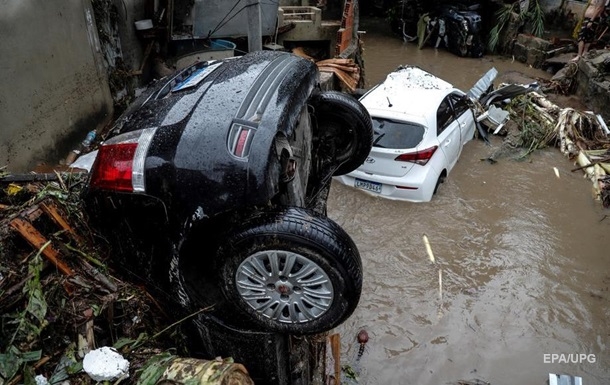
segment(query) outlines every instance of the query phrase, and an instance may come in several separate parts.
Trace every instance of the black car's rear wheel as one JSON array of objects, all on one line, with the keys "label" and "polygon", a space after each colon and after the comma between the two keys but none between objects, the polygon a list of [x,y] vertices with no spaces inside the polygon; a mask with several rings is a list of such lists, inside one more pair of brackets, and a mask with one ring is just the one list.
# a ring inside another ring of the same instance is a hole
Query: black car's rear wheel
[{"label": "black car's rear wheel", "polygon": [[364,106],[354,98],[344,93],[333,91],[326,91],[314,95],[310,101],[313,107],[317,122],[317,127],[315,133],[317,140],[317,153],[320,158],[331,157],[336,169],[333,175],[341,175],[349,173],[359,167],[367,157],[372,147],[373,133],[371,118]]},{"label": "black car's rear wheel", "polygon": [[360,256],[352,240],[342,228],[329,219],[302,208],[288,208],[273,212],[260,213],[246,221],[242,229],[235,232],[223,241],[218,253],[218,271],[221,287],[228,302],[234,305],[239,314],[244,315],[262,330],[295,334],[311,334],[329,330],[341,323],[353,312],[359,300],[362,282],[362,272]]}]

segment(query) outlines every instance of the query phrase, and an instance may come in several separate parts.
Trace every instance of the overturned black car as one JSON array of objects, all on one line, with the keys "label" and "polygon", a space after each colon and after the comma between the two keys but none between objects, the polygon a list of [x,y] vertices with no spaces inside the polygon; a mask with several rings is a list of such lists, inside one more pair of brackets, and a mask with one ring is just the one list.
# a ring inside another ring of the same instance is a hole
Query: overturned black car
[{"label": "overturned black car", "polygon": [[482,57],[485,50],[482,19],[479,12],[480,6],[479,2],[470,0],[435,3],[416,0],[399,0],[393,1],[387,0],[393,4],[388,12],[393,31],[399,34],[406,41],[418,41],[419,46],[429,45],[439,48],[444,48],[458,56],[467,57]]},{"label": "overturned black car", "polygon": [[117,259],[130,271],[168,294],[188,312],[213,305],[210,315],[221,318],[232,327],[251,330],[304,334],[326,331],[341,323],[353,312],[359,300],[362,282],[362,266],[357,247],[345,231],[326,216],[326,198],[332,176],[351,172],[364,161],[371,149],[372,131],[370,116],[354,97],[337,92],[319,90],[317,67],[309,61],[287,53],[261,51],[236,58],[199,63],[163,80],[144,96],[117,122],[111,138],[102,143],[93,167],[85,200],[92,217],[103,232],[115,240]]},{"label": "overturned black car", "polygon": [[482,40],[482,24],[481,17],[477,11],[478,5],[472,6],[455,4],[441,6],[438,11],[438,22],[446,24],[440,36],[440,29],[436,30],[432,40],[438,42],[444,39],[446,48],[451,52],[459,56],[466,57],[479,57],[483,56],[484,50],[484,44]]}]

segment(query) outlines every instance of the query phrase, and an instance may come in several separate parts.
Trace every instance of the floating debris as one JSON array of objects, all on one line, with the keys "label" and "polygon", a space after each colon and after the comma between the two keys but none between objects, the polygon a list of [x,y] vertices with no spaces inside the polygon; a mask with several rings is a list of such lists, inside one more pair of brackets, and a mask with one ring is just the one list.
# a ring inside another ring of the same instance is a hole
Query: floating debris
[{"label": "floating debris", "polygon": [[455,383],[449,384],[450,385],[491,385],[489,382],[478,379],[475,379],[471,380],[461,380]]},{"label": "floating debris", "polygon": [[549,385],[581,385],[583,384],[582,379],[581,377],[566,375],[562,375],[554,374],[550,373],[549,376],[549,382],[548,380]]},{"label": "floating debris", "polygon": [[[589,111],[581,111],[571,108],[561,108],[536,91],[515,97],[504,109],[510,113],[510,119],[498,134],[506,136],[502,145],[489,159],[495,159],[512,154],[520,160],[536,150],[551,146],[558,147],[565,156],[578,163],[579,167],[573,170],[584,170],[585,174],[592,182],[595,197],[602,202],[604,207],[610,207],[610,138],[607,127],[600,115]],[[556,176],[560,177],[558,169],[554,168]],[[496,126],[489,128],[496,130]]]},{"label": "floating debris", "polygon": [[431,262],[434,263],[435,263],[435,258],[433,253],[427,236],[425,235],[423,235],[423,239],[427,253]]},{"label": "floating debris", "polygon": [[356,360],[359,360],[362,356],[364,353],[364,349],[365,351],[366,344],[369,340],[369,336],[367,331],[363,329],[360,331],[357,336],[357,340],[359,345],[359,348]]},{"label": "floating debris", "polygon": [[438,273],[439,279],[438,277],[439,285],[439,298],[441,302],[443,298],[443,284],[442,271],[440,268]]}]

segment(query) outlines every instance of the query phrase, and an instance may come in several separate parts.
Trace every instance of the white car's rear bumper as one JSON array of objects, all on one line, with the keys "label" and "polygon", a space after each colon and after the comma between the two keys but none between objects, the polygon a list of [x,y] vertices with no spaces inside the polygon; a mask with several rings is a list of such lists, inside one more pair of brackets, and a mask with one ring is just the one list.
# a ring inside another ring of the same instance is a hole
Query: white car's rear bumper
[{"label": "white car's rear bumper", "polygon": [[[371,195],[396,200],[402,200],[414,202],[426,202],[431,200],[439,176],[430,168],[422,168],[420,172],[409,172],[408,176],[402,177],[387,177],[368,174],[357,170],[346,175],[334,177],[335,180],[348,186],[354,187]],[[357,180],[362,182],[356,183]]]}]

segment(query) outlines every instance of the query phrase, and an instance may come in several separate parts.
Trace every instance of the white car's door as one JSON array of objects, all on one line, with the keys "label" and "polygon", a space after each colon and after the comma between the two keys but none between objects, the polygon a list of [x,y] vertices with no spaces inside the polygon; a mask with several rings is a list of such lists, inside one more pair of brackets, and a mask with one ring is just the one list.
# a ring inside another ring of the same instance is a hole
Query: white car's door
[{"label": "white car's door", "polygon": [[451,170],[457,161],[462,146],[461,139],[460,125],[458,121],[455,117],[454,112],[449,100],[449,95],[441,103],[437,111],[437,136],[441,149],[445,155],[447,162],[446,168],[448,172]]},{"label": "white car's door", "polygon": [[460,126],[462,146],[473,138],[476,125],[474,116],[472,111],[469,106],[465,97],[457,93],[453,93],[449,95],[449,96],[456,116]]}]

